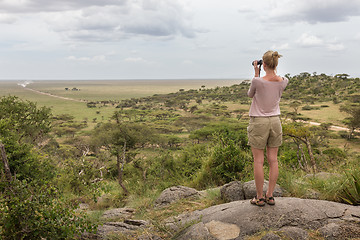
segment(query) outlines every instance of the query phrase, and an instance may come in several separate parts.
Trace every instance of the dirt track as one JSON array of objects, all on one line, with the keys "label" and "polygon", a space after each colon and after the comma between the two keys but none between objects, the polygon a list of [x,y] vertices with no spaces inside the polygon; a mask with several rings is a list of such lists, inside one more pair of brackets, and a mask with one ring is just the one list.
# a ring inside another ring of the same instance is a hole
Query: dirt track
[{"label": "dirt track", "polygon": [[24,89],[32,91],[37,93],[40,94],[49,96],[61,99],[66,100],[78,102],[83,102],[85,103],[89,101],[85,100],[82,100],[66,97],[56,95],[48,93],[33,89],[26,87],[24,87]]}]

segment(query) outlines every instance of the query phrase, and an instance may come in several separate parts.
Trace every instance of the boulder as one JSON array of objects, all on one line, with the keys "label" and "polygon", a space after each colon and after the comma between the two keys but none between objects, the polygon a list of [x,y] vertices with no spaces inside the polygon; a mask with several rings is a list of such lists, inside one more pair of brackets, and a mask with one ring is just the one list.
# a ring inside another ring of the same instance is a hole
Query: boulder
[{"label": "boulder", "polygon": [[128,224],[121,222],[108,222],[98,227],[97,234],[98,238],[101,239],[107,239],[107,236],[110,234],[120,234],[118,233],[125,234],[131,234],[135,229],[136,231],[139,227]]},{"label": "boulder", "polygon": [[354,220],[356,221],[350,220],[350,218],[341,218],[344,220],[339,220],[331,221],[327,224],[324,226],[318,229],[319,233],[327,240],[331,240],[350,239],[360,239],[360,219]]},{"label": "boulder", "polygon": [[319,229],[319,231],[326,240],[336,240],[341,234],[341,228],[339,224],[335,223],[330,223],[326,225]]},{"label": "boulder", "polygon": [[[244,182],[243,187],[245,199],[251,199],[257,195],[256,189],[255,180],[251,180],[253,181]],[[273,194],[274,197],[282,197],[283,195],[283,191],[281,187],[277,184],[276,185]],[[263,189],[263,191],[264,197],[268,187],[268,181],[266,180],[264,180]]]},{"label": "boulder", "polygon": [[[242,200],[213,206],[205,209],[183,214],[167,219],[165,224],[172,229],[180,230],[182,226],[190,224],[193,222],[200,222],[195,226],[207,234],[205,239],[209,239],[209,235],[215,237],[214,233],[210,231],[212,225],[211,222],[216,223],[215,225],[230,226],[236,225],[239,229],[238,236],[231,236],[231,239],[239,240],[268,229],[271,229],[278,234],[286,234],[286,236],[300,236],[295,239],[306,239],[305,230],[317,230],[336,220],[344,222],[342,228],[346,227],[346,232],[350,232],[354,236],[360,235],[360,225],[354,221],[360,214],[360,208],[358,207],[329,201],[306,199],[277,197],[275,206],[267,205],[260,207],[250,204],[248,200]],[[194,229],[191,227],[181,232],[176,239],[202,239],[200,238],[184,238],[184,236],[192,236]]]},{"label": "boulder", "polygon": [[263,238],[262,236],[261,240],[281,240],[280,236],[279,236],[276,234],[271,232],[269,233],[267,233]]},{"label": "boulder", "polygon": [[103,239],[107,239],[108,234],[118,234],[120,233],[124,235],[130,235],[140,228],[144,228],[148,226],[149,222],[142,220],[132,220],[128,219],[123,222],[107,222],[100,226],[98,228],[97,234],[98,238]]},{"label": "boulder", "polygon": [[212,236],[216,237],[216,239],[224,239],[222,240],[228,239],[232,239],[237,237],[240,233],[240,229],[237,225],[233,224],[226,223],[213,220],[205,224],[205,226],[208,230]]},{"label": "boulder", "polygon": [[309,236],[307,231],[300,228],[296,227],[287,226],[280,229],[280,233],[286,237],[288,239],[305,240],[309,239]]},{"label": "boulder", "polygon": [[211,235],[209,231],[204,224],[205,223],[200,222],[200,223],[195,224],[190,227],[181,233],[180,232],[180,236],[177,238],[175,239],[180,240],[218,240],[217,238]]},{"label": "boulder", "polygon": [[237,201],[240,200],[244,200],[245,198],[245,196],[243,188],[243,183],[239,181],[234,181],[224,185],[220,190],[221,196],[221,198],[227,202]]},{"label": "boulder", "polygon": [[181,199],[190,198],[196,198],[200,196],[199,192],[195,189],[183,186],[173,186],[175,187],[171,187],[164,190],[159,197],[155,202],[155,207],[163,207],[173,202],[177,201]]},{"label": "boulder", "polygon": [[104,212],[101,218],[104,220],[115,219],[125,219],[129,218],[135,213],[135,209],[126,207],[124,208],[117,208],[108,210]]}]

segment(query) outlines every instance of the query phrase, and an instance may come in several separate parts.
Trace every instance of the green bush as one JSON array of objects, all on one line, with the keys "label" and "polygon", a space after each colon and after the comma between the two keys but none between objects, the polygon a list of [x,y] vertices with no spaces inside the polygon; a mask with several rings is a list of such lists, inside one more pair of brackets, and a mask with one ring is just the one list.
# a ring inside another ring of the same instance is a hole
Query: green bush
[{"label": "green bush", "polygon": [[48,184],[38,185],[33,182],[29,183],[25,181],[14,180],[13,182],[5,184],[0,201],[0,208],[2,213],[0,216],[0,235],[2,240],[24,239],[28,240],[47,239],[76,239],[84,232],[94,232],[97,228],[90,223],[82,213],[76,213],[74,210],[76,206],[69,203],[62,199],[57,189]]},{"label": "green bush", "polygon": [[310,105],[306,105],[302,107],[302,110],[312,110],[313,109]]},{"label": "green bush", "polygon": [[203,145],[197,144],[185,149],[180,157],[181,165],[182,170],[181,171],[184,177],[186,178],[190,178],[196,174],[201,168],[203,164],[209,157],[211,153],[207,146],[208,145]]},{"label": "green bush", "polygon": [[62,164],[64,165],[60,168],[58,180],[58,184],[62,189],[75,194],[80,195],[88,195],[94,199],[99,195],[99,182],[102,178],[101,173],[98,166],[95,166],[94,162],[88,159],[65,159]]},{"label": "green bush", "polygon": [[240,179],[240,174],[243,170],[245,166],[246,162],[251,162],[251,157],[247,151],[243,150],[243,144],[244,140],[242,135],[235,134],[230,131],[224,131],[219,133],[214,136],[215,147],[213,148],[213,153],[208,164],[209,170],[212,177],[216,184],[217,185],[236,180]]},{"label": "green bush", "polygon": [[338,163],[345,160],[347,158],[347,154],[342,149],[338,148],[328,148],[323,151],[323,152],[332,163]]}]

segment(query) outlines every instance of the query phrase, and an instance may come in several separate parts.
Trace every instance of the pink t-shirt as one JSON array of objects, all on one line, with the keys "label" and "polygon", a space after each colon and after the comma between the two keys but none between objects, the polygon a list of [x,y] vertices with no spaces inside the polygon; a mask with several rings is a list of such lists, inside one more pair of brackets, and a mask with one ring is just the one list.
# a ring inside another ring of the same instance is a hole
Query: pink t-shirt
[{"label": "pink t-shirt", "polygon": [[249,115],[254,117],[258,116],[263,117],[280,115],[280,109],[279,105],[281,96],[283,91],[286,87],[288,83],[288,79],[285,77],[283,77],[283,81],[277,82],[264,80],[263,78],[259,77],[254,77],[251,82],[250,90],[249,88],[248,92],[248,96],[253,98],[249,113]]}]

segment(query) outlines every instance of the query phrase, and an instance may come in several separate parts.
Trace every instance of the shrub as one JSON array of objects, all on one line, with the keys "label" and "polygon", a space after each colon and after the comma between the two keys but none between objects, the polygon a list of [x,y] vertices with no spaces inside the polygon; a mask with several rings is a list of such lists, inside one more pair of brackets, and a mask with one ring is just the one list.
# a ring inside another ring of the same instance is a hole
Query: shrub
[{"label": "shrub", "polygon": [[240,174],[244,168],[246,161],[251,161],[251,157],[237,145],[235,140],[228,135],[223,133],[215,137],[215,141],[218,144],[214,147],[214,151],[209,163],[210,172],[217,184],[217,185],[232,181],[240,178]]},{"label": "shrub", "polygon": [[338,148],[328,148],[323,151],[323,154],[327,155],[327,156],[331,162],[340,162],[346,159],[347,157],[347,155],[342,149]]},{"label": "shrub", "polygon": [[84,214],[74,212],[75,205],[70,204],[61,198],[57,189],[48,184],[39,186],[33,182],[29,183],[25,181],[14,180],[13,182],[7,183],[4,188],[3,197],[0,201],[0,208],[2,212],[0,216],[0,236],[2,240],[23,239],[76,239],[82,232],[94,232],[96,227],[87,220]]},{"label": "shrub", "polygon": [[94,162],[88,159],[76,159],[78,160],[71,159],[67,159],[63,161],[63,167],[61,168],[58,180],[60,186],[66,190],[71,192],[75,194],[79,194],[88,195],[94,199],[99,195],[99,183],[102,179],[101,172]]}]

